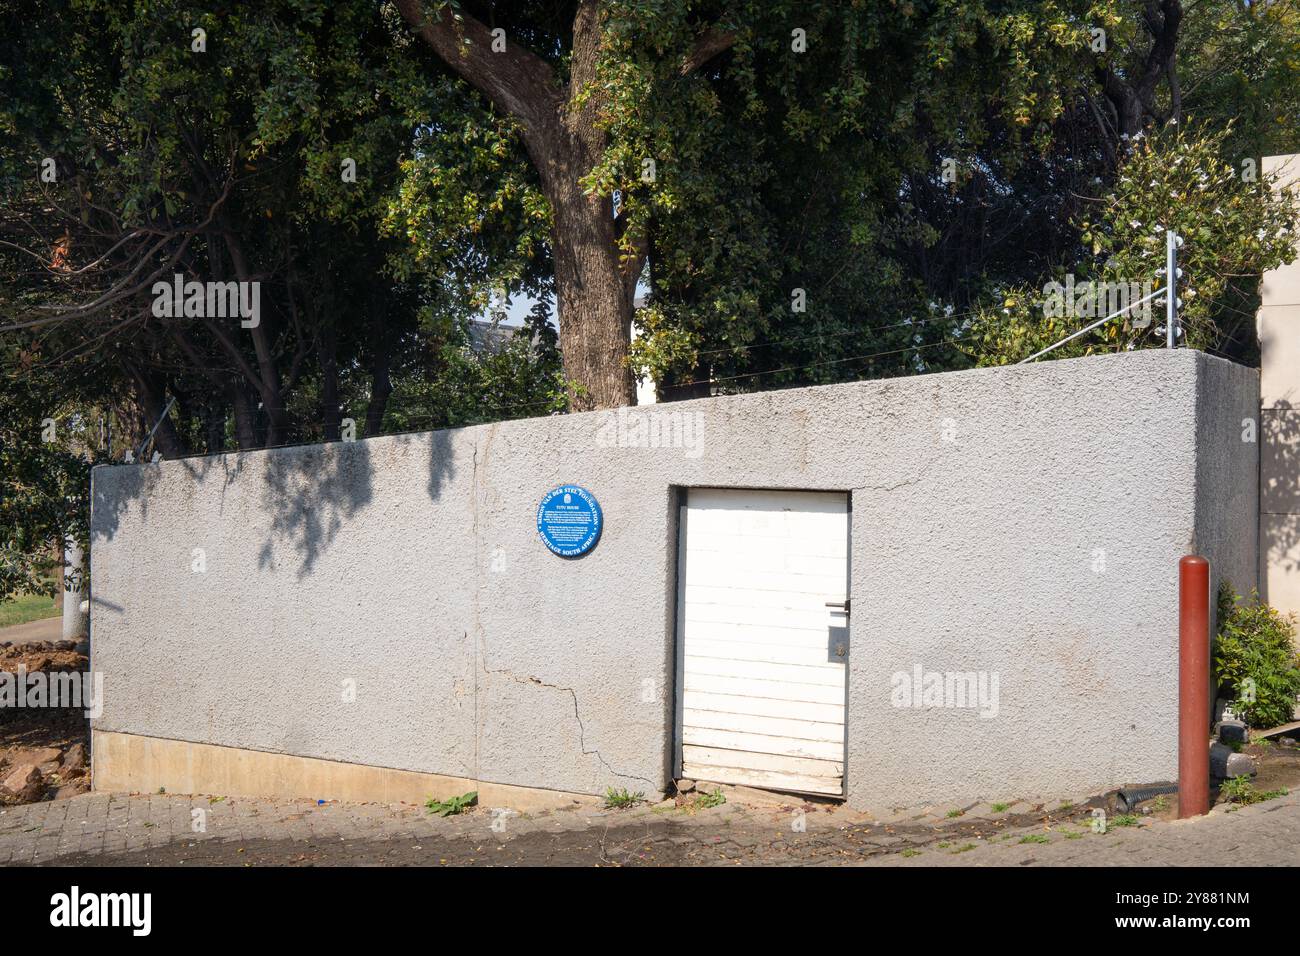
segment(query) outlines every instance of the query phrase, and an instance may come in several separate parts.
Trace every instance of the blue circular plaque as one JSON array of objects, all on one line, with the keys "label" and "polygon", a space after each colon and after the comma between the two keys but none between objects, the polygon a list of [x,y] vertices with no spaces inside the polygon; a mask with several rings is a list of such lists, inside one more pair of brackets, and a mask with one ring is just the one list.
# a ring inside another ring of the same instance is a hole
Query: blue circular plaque
[{"label": "blue circular plaque", "polygon": [[582,556],[594,548],[600,536],[603,524],[602,511],[595,497],[587,490],[575,485],[563,485],[550,491],[542,499],[537,510],[537,527],[539,535],[548,549],[559,556],[568,558]]}]

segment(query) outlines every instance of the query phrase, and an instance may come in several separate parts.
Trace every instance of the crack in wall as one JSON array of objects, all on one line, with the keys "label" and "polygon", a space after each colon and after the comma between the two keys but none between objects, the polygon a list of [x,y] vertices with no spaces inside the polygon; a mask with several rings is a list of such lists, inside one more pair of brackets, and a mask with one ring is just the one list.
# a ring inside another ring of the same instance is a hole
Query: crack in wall
[{"label": "crack in wall", "polygon": [[[475,573],[479,580],[474,590],[472,610],[472,631],[478,646],[478,657],[483,674],[504,677],[516,683],[533,685],[568,693],[573,701],[573,714],[579,728],[580,756],[593,756],[613,776],[620,779],[644,782],[655,791],[660,791],[661,785],[647,778],[622,772],[614,768],[598,749],[588,749],[586,741],[586,727],[580,713],[578,696],[574,688],[547,683],[533,676],[521,677],[506,669],[495,670],[488,667],[480,617],[485,554],[476,552],[477,563]],[[486,458],[496,430],[496,424],[487,427],[475,440],[472,451],[473,497],[472,527],[475,542],[482,548],[480,521],[480,496],[484,493],[479,461],[479,437],[483,437],[483,451]],[[476,668],[474,682],[474,778],[482,781],[480,737],[481,725],[479,700],[483,689]],[[532,787],[536,783],[524,783]]]},{"label": "crack in wall", "polygon": [[891,485],[870,485],[852,486],[850,490],[855,492],[870,491],[878,491],[891,492],[907,486],[916,484],[924,480],[924,475],[918,475],[918,476],[900,481]]},{"label": "crack in wall", "polygon": [[[485,674],[504,677],[518,684],[529,684],[568,693],[572,699],[574,716],[579,728],[579,743],[582,756],[594,756],[610,773],[619,778],[646,782],[654,791],[660,791],[660,785],[647,778],[618,771],[609,763],[598,749],[588,749],[586,745],[586,728],[580,714],[578,696],[574,688],[551,684],[533,676],[521,677],[506,669],[493,670],[487,666],[486,656],[482,655],[482,669]],[[478,734],[476,730],[476,752]]]},{"label": "crack in wall", "polygon": [[928,465],[912,477],[898,481],[892,484],[870,485],[853,485],[850,490],[854,492],[875,491],[891,492],[907,486],[918,484],[926,479],[930,466]]}]

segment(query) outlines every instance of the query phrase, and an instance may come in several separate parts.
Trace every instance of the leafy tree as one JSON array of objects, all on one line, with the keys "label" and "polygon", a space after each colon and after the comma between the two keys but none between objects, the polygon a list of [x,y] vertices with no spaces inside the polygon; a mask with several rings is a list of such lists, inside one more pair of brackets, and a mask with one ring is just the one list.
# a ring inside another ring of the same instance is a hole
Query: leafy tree
[{"label": "leafy tree", "polygon": [[[611,6],[598,0],[554,5],[519,4],[498,27],[495,5],[393,0],[417,36],[453,72],[471,84],[516,125],[550,206],[552,253],[566,373],[572,381],[576,408],[610,407],[634,402],[635,390],[626,364],[634,293],[645,259],[642,236],[627,233],[627,220],[614,215],[608,193],[594,187],[587,177],[603,158],[609,139],[603,116],[613,92],[604,70],[603,50]],[[734,32],[717,24],[703,23],[698,35],[679,51],[662,50],[685,73],[695,72],[734,42]],[[670,5],[644,4],[639,11],[651,25],[656,13],[666,13],[678,27],[685,18]]]},{"label": "leafy tree", "polygon": [[[1073,270],[1081,297],[1097,282],[1134,289],[1124,304],[1135,303],[1149,293],[1142,280],[1159,290],[1166,252],[1165,229],[1173,229],[1184,241],[1179,250],[1179,320],[1185,345],[1219,353],[1249,349],[1254,345],[1253,308],[1259,274],[1293,258],[1298,218],[1293,190],[1276,190],[1267,178],[1243,183],[1238,168],[1220,157],[1229,131],[1203,133],[1172,127],[1169,132],[1151,138],[1140,137],[1130,149],[1114,188],[1096,199],[1093,209],[1077,224],[1081,246]],[[1098,304],[1088,312],[1049,309],[1046,291],[1020,285],[1001,290],[1002,302],[980,312],[964,333],[963,347],[982,364],[1001,364],[1028,356],[1107,315],[1111,306]],[[1147,314],[1139,309],[1065,345],[1052,354],[1058,357],[1165,345],[1163,298]],[[1057,275],[1053,281],[1058,292],[1065,276]]]},{"label": "leafy tree", "polygon": [[[231,438],[244,448],[339,435],[346,397],[364,404],[365,435],[380,432],[392,393],[394,355],[422,337],[420,315],[463,316],[482,301],[484,287],[511,283],[545,290],[543,252],[517,234],[530,193],[511,182],[485,200],[495,210],[457,232],[439,233],[441,256],[429,256],[430,236],[391,228],[393,204],[402,204],[409,222],[420,226],[420,173],[437,164],[451,171],[432,184],[440,202],[477,197],[471,185],[485,180],[474,131],[482,109],[462,88],[416,83],[418,66],[396,40],[391,10],[370,3],[327,4],[303,0],[237,6],[219,18],[203,5],[180,2],[134,4],[97,0],[66,0],[61,13],[24,26],[6,44],[7,69],[21,82],[20,96],[0,120],[11,136],[3,157],[5,201],[0,228],[15,278],[0,285],[0,303],[13,318],[8,331],[40,340],[42,355],[103,357],[136,397],[146,418],[157,422],[171,397],[178,403],[157,434],[164,455],[221,450]],[[155,284],[178,274],[190,279],[258,285],[261,309],[256,321],[157,314]],[[45,156],[54,162],[54,182],[36,176]],[[487,152],[496,161],[509,152],[498,136]]]},{"label": "leafy tree", "polygon": [[69,389],[47,370],[36,367],[30,354],[5,355],[6,359],[27,367],[29,374],[20,385],[11,380],[0,382],[0,602],[21,593],[53,595],[55,584],[49,572],[59,562],[52,557],[61,552],[66,537],[86,544],[89,495],[89,471],[96,454],[98,420],[76,409],[69,399]]},{"label": "leafy tree", "polygon": [[[905,372],[946,365],[930,359],[943,336],[924,321],[932,297],[900,254],[900,246],[927,234],[906,199],[909,183],[940,173],[944,147],[997,135],[1009,150],[1019,146],[1056,109],[1056,72],[1039,65],[1067,61],[1078,45],[1079,26],[1057,32],[1037,28],[1036,4],[965,3],[956,18],[951,5],[791,3],[734,5],[710,18],[700,6],[662,3],[606,3],[604,50],[598,71],[608,92],[602,122],[608,134],[603,159],[586,178],[590,189],[618,198],[624,258],[648,254],[648,300],[636,317],[644,333],[634,349],[633,365],[656,379],[667,398]],[[697,70],[681,69],[684,54],[712,23],[733,33],[728,48]]]},{"label": "leafy tree", "polygon": [[[392,405],[445,375],[460,386],[440,390],[457,409],[433,408],[417,428],[441,421],[531,414],[559,385],[552,349],[537,335],[487,357],[465,348],[464,323],[493,287],[547,293],[547,251],[527,238],[535,183],[508,177],[494,190],[483,161],[529,169],[500,131],[490,143],[482,104],[462,83],[416,83],[422,69],[392,9],[380,4],[287,0],[214,9],[197,3],[60,0],[35,19],[12,0],[0,0],[0,79],[9,94],[0,103],[0,398],[4,411],[3,539],[6,549],[4,592],[36,585],[50,542],[84,531],[88,466],[99,457],[120,457],[159,422],[155,445],[164,457],[343,437],[343,418],[355,418],[359,436],[400,428],[411,412]],[[255,283],[261,295],[257,322],[242,325],[238,317],[159,315],[155,283],[186,280]],[[452,197],[493,207],[461,230],[423,228]],[[43,441],[41,423],[56,419],[60,442]],[[78,421],[87,440],[61,440]]]}]

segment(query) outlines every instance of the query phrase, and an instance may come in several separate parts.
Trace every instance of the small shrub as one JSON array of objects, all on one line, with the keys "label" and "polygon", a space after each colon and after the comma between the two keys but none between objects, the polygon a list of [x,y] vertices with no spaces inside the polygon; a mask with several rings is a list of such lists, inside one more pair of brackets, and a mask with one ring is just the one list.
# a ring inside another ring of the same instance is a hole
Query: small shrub
[{"label": "small shrub", "polygon": [[712,791],[705,791],[696,796],[693,802],[695,809],[711,809],[722,805],[726,803],[726,798],[724,793],[719,788]]},{"label": "small shrub", "polygon": [[1221,784],[1220,791],[1222,795],[1228,802],[1241,803],[1248,803],[1254,789],[1248,776],[1243,775],[1226,780]]},{"label": "small shrub", "polygon": [[1272,791],[1257,791],[1248,776],[1243,775],[1224,781],[1221,786],[1220,791],[1227,801],[1241,806],[1245,806],[1277,798],[1289,794],[1285,788]]},{"label": "small shrub", "polygon": [[1110,827],[1129,827],[1139,825],[1140,819],[1138,815],[1134,814],[1121,814],[1112,818],[1110,822]]},{"label": "small shrub", "polygon": [[457,815],[464,812],[477,802],[477,792],[470,792],[464,795],[451,797],[444,801],[439,801],[433,798],[427,800],[425,806],[429,812],[442,817]]},{"label": "small shrub", "polygon": [[1023,837],[1019,840],[1019,844],[1046,844],[1050,843],[1050,839],[1046,836],[1041,834],[1030,834]]},{"label": "small shrub", "polygon": [[[1259,600],[1258,593],[1252,591],[1250,602],[1244,602],[1226,581],[1220,588],[1218,599],[1219,630],[1212,657],[1213,676],[1234,698],[1232,710],[1253,728],[1272,727],[1292,720],[1300,690],[1300,658],[1294,644],[1295,620]],[[1248,679],[1254,683],[1253,701],[1243,690]]]},{"label": "small shrub", "polygon": [[991,804],[991,809],[995,812],[1001,813],[1006,811],[1012,804],[999,802]]},{"label": "small shrub", "polygon": [[607,789],[604,799],[605,808],[616,809],[623,809],[631,807],[644,800],[644,792],[631,793],[625,788],[616,789],[611,787]]}]

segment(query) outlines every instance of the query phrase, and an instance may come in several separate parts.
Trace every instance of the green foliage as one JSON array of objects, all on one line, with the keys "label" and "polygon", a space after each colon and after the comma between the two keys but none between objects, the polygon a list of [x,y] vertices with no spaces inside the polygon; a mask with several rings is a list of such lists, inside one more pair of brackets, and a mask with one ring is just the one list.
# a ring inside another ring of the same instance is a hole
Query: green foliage
[{"label": "green foliage", "polygon": [[32,365],[31,353],[8,354],[8,360],[27,367],[27,374],[18,381],[0,378],[0,601],[20,594],[53,596],[57,585],[53,572],[65,535],[85,545],[89,512],[89,473],[94,457],[87,451],[89,422],[70,405],[60,384],[45,371]]},{"label": "green foliage", "polygon": [[1179,43],[1180,72],[1194,76],[1193,84],[1183,84],[1192,114],[1208,121],[1236,118],[1223,155],[1239,160],[1296,152],[1296,131],[1300,125],[1300,5],[1293,1],[1243,4],[1237,0],[1203,0],[1184,20]]},{"label": "green foliage", "polygon": [[[739,38],[718,68],[684,76],[676,67],[707,15],[683,4],[638,2],[610,3],[610,34],[602,69],[612,101],[605,120],[611,144],[587,184],[603,196],[619,191],[628,221],[625,250],[645,239],[652,253],[631,364],[664,386],[709,381],[725,392],[1017,361],[1087,323],[1043,316],[1039,288],[1069,271],[1083,280],[1154,282],[1163,260],[1163,225],[1183,233],[1185,343],[1254,362],[1253,301],[1259,274],[1294,255],[1294,209],[1264,181],[1241,182],[1245,158],[1286,150],[1297,119],[1300,19],[1293,4],[1247,5],[1211,0],[1186,16],[1178,47],[1182,113],[1127,142],[1106,125],[1095,84],[1100,66],[1123,78],[1140,74],[1149,41],[1141,3],[1116,2],[902,5],[754,4],[729,9],[719,22]],[[1159,309],[1148,327],[1116,322],[1056,352],[1057,357],[1161,345]],[[789,28],[796,21],[808,32],[810,54],[791,55]],[[1164,117],[1173,111],[1171,91],[1162,84],[1146,108]],[[1108,33],[1105,53],[1091,49],[1093,25]],[[639,178],[646,156],[657,160],[654,182]],[[806,312],[791,309],[795,288],[807,294]],[[955,183],[939,176],[945,159],[956,163]]]},{"label": "green foliage", "polygon": [[[1295,257],[1297,215],[1294,190],[1273,190],[1275,176],[1243,183],[1239,167],[1223,156],[1232,125],[1218,131],[1180,129],[1139,140],[1129,151],[1112,189],[1094,199],[1094,206],[1077,222],[1081,247],[1072,266],[1052,278],[1062,284],[1066,271],[1075,274],[1078,288],[1088,281],[1124,284],[1142,289],[1129,302],[1148,294],[1141,284],[1150,281],[1152,291],[1162,287],[1167,228],[1173,228],[1185,241],[1179,252],[1182,344],[1217,352],[1241,345],[1241,315],[1253,315],[1252,299],[1259,275]],[[1047,292],[1020,285],[999,290],[999,305],[982,309],[962,336],[964,349],[981,365],[1016,362],[1107,315],[1107,311],[1065,316],[1048,307]],[[1145,325],[1141,317],[1117,319],[1055,350],[1053,358],[1164,346],[1163,305],[1152,305],[1152,320]]]},{"label": "green foliage", "polygon": [[471,792],[458,796],[454,796],[442,801],[431,797],[427,800],[425,805],[428,812],[443,817],[461,814],[476,804],[478,796],[477,792]]},{"label": "green foliage", "polygon": [[[0,148],[0,181],[13,221],[0,214],[0,257],[15,268],[0,280],[0,314],[29,322],[53,304],[85,302],[138,266],[147,274],[174,256],[176,269],[204,279],[244,276],[261,282],[262,323],[256,332],[215,330],[198,321],[161,322],[151,314],[148,285],[84,321],[58,323],[46,337],[46,353],[63,357],[94,351],[102,376],[117,374],[138,396],[148,386],[161,398],[178,396],[173,453],[223,450],[228,438],[243,447],[337,438],[340,417],[368,420],[372,434],[383,427],[388,403],[449,373],[445,388],[462,406],[525,402],[545,411],[555,404],[530,389],[553,372],[521,347],[481,370],[438,361],[450,329],[482,311],[493,289],[545,295],[550,285],[543,237],[549,217],[510,124],[492,114],[473,91],[445,76],[430,77],[399,17],[373,4],[291,0],[235,5],[218,17],[207,7],[179,0],[130,5],[98,0],[65,0],[40,23],[24,23],[4,48],[21,83],[15,104],[0,103],[0,129],[13,134]],[[66,229],[77,278],[36,267]],[[462,408],[397,409],[397,417],[460,421],[468,414]],[[58,160],[58,182],[42,184],[33,173],[42,155]],[[207,52],[193,52],[189,35],[195,26],[207,30]],[[345,159],[355,163],[355,179],[343,176]]]},{"label": "green foliage", "polygon": [[1288,795],[1289,791],[1285,788],[1269,791],[1257,791],[1249,776],[1243,775],[1226,780],[1221,784],[1220,793],[1227,802],[1240,806],[1245,806],[1266,801]]},{"label": "green foliage", "polygon": [[615,788],[611,787],[606,790],[604,798],[604,807],[611,809],[626,809],[644,801],[644,792],[631,793],[625,788]]},{"label": "green foliage", "polygon": [[455,277],[457,281],[446,283],[446,292],[456,298],[461,315],[485,309],[496,288],[525,285],[536,292],[544,288],[543,253],[551,223],[551,212],[522,153],[517,131],[509,121],[484,109],[474,97],[447,79],[438,86],[442,110],[436,124],[417,126],[407,156],[399,163],[396,189],[383,200],[380,233],[399,239],[401,253],[394,256],[390,269],[403,280],[417,275]]},{"label": "green foliage", "polygon": [[504,326],[498,330],[503,339],[497,346],[479,350],[473,349],[468,323],[450,320],[426,326],[423,352],[409,353],[395,384],[394,397],[383,424],[386,431],[400,432],[432,428],[457,427],[516,418],[535,417],[566,411],[568,399],[554,328],[546,320],[547,301],[541,301],[524,327],[512,331]]},{"label": "green foliage", "polygon": [[[1034,4],[962,3],[960,11],[909,4],[752,3],[728,10],[720,23],[738,36],[723,65],[683,77],[677,65],[698,32],[698,11],[681,3],[611,3],[610,34],[601,69],[614,95],[605,122],[611,144],[587,184],[604,196],[619,190],[628,224],[623,240],[626,250],[645,238],[650,246],[649,299],[636,318],[643,335],[631,355],[633,365],[668,387],[712,379],[723,392],[942,369],[965,360],[946,344],[946,323],[930,321],[944,310],[906,268],[916,246],[933,245],[938,234],[924,218],[913,184],[937,175],[941,148],[953,157],[972,153],[985,144],[1015,166],[1014,156],[1062,106],[1058,66],[1072,62],[1087,33],[1058,9],[1045,16]],[[809,53],[792,53],[791,26],[806,30]],[[647,156],[657,163],[653,183],[641,178]],[[794,290],[803,290],[804,308],[793,304]]]},{"label": "green foliage", "polygon": [[[1269,728],[1292,720],[1300,697],[1300,654],[1295,650],[1295,619],[1258,600],[1258,593],[1252,591],[1249,601],[1243,602],[1228,582],[1220,586],[1217,603],[1218,632],[1212,652],[1212,675],[1234,699],[1231,709],[1253,728]],[[1243,693],[1248,681],[1253,681],[1253,700]]]},{"label": "green foliage", "polygon": [[720,788],[710,791],[703,791],[697,795],[692,802],[693,809],[701,810],[714,808],[722,805],[726,803],[726,797]]},{"label": "green foliage", "polygon": [[[1081,239],[1094,255],[1094,272],[1103,276],[1132,280],[1153,274],[1165,262],[1165,227],[1172,228],[1186,241],[1177,254],[1184,275],[1180,281],[1180,321],[1186,332],[1185,344],[1202,349],[1223,349],[1225,331],[1236,324],[1224,322],[1223,309],[1243,302],[1227,297],[1233,277],[1254,276],[1294,259],[1297,211],[1295,190],[1273,190],[1274,179],[1262,176],[1253,182],[1243,182],[1238,158],[1226,156],[1224,147],[1232,125],[1216,132],[1178,130],[1142,140],[1135,147],[1098,216],[1081,224]],[[1108,342],[1119,349],[1150,342],[1151,333],[1116,323],[1108,332]]]}]

